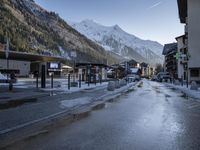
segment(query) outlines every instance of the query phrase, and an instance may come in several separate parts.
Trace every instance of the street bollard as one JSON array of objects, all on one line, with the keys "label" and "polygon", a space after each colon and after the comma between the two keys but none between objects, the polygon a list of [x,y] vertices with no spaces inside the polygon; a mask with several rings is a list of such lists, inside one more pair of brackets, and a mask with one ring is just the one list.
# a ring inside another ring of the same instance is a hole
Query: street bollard
[{"label": "street bollard", "polygon": [[36,88],[38,88],[38,83],[39,85],[38,80],[38,74],[36,74]]},{"label": "street bollard", "polygon": [[9,82],[9,91],[12,91],[13,89],[13,84],[11,79]]},{"label": "street bollard", "polygon": [[68,90],[70,90],[70,74],[68,74]]},{"label": "street bollard", "polygon": [[183,87],[183,76],[181,76],[181,84]]},{"label": "street bollard", "polygon": [[42,65],[41,72],[41,88],[46,88],[46,66],[44,65]]},{"label": "street bollard", "polygon": [[102,84],[102,76],[100,75],[99,74],[100,84]]},{"label": "street bollard", "polygon": [[96,75],[94,75],[94,79],[95,85],[96,87]]},{"label": "street bollard", "polygon": [[88,74],[88,79],[87,83],[88,81],[88,86],[90,86],[90,78],[89,80],[90,76]]},{"label": "street bollard", "polygon": [[52,72],[51,77],[51,88],[53,88],[53,76],[54,76]]},{"label": "street bollard", "polygon": [[81,88],[81,74],[79,74],[79,88]]}]

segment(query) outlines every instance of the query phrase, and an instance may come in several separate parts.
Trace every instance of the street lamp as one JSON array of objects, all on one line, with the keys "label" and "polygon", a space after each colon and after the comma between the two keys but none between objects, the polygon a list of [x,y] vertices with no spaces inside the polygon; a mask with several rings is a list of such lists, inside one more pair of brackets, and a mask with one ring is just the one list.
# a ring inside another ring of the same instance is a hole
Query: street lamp
[{"label": "street lamp", "polygon": [[71,51],[71,56],[73,59],[73,82],[75,82],[75,59],[77,56],[77,55],[76,51]]}]

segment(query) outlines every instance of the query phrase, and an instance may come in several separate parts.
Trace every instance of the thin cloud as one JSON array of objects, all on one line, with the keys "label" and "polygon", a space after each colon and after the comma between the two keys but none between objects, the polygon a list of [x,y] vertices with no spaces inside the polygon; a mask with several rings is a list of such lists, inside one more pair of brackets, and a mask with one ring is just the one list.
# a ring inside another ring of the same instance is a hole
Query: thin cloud
[{"label": "thin cloud", "polygon": [[164,2],[161,1],[159,2],[158,2],[149,7],[149,9],[152,9],[162,4]]}]

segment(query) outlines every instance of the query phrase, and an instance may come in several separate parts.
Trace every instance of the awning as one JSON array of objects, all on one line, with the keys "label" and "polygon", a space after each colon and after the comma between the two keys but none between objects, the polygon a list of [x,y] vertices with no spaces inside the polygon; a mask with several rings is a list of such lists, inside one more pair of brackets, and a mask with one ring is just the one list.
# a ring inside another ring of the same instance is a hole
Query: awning
[{"label": "awning", "polygon": [[[52,62],[50,61],[60,62],[64,64],[69,64],[70,62],[70,61],[66,59],[61,57],[49,56],[45,55],[33,54],[20,52],[10,51],[9,54],[9,60],[13,60],[28,61],[35,62],[33,61],[46,62]],[[5,52],[6,51],[0,51],[0,59],[6,59]]]}]

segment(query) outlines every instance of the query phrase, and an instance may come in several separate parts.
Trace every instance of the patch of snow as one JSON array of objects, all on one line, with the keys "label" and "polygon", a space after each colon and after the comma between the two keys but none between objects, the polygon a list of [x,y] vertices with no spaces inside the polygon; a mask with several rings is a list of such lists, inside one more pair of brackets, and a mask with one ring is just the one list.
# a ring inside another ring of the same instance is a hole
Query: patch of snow
[{"label": "patch of snow", "polygon": [[60,104],[61,102],[60,107],[64,109],[65,108],[72,108],[76,106],[85,105],[90,103],[91,102],[91,98],[89,97],[81,97],[83,98],[79,98],[70,100],[64,100],[60,102]]},{"label": "patch of snow", "polygon": [[71,60],[71,58],[67,52],[60,46],[59,45],[59,50],[61,54],[61,57],[63,57],[69,60]]},{"label": "patch of snow", "polygon": [[7,77],[0,73],[0,80],[6,80],[7,78]]},{"label": "patch of snow", "polygon": [[198,90],[190,90],[191,85],[190,84],[188,88],[187,89],[186,85],[182,86],[180,85],[176,85],[168,83],[164,83],[167,85],[181,91],[187,95],[188,96],[192,98],[197,99],[200,101],[200,91]]}]

